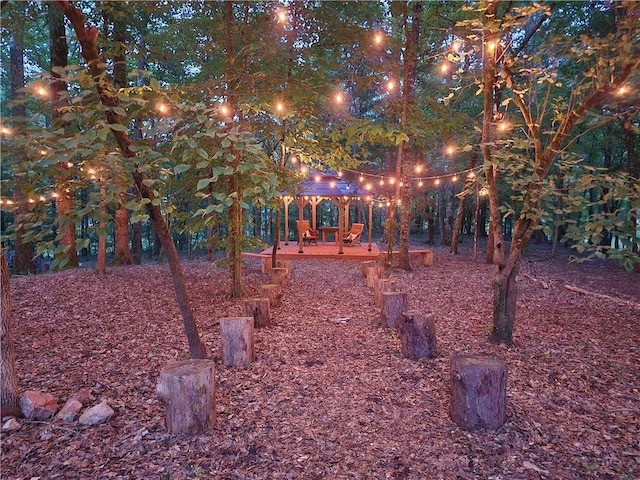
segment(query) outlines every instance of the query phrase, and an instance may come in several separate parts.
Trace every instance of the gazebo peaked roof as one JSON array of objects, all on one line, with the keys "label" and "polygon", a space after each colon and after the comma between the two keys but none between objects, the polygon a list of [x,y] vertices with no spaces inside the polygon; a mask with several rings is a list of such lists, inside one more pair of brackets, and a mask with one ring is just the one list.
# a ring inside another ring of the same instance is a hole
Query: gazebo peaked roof
[{"label": "gazebo peaked roof", "polygon": [[296,196],[315,197],[372,197],[372,193],[365,190],[339,176],[327,173],[317,173],[306,180],[301,184]]}]

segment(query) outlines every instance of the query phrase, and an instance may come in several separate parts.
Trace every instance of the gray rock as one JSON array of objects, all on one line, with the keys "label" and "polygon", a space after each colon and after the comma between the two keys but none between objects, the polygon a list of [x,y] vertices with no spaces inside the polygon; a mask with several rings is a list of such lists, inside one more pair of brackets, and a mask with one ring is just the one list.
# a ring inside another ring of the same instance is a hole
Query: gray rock
[{"label": "gray rock", "polygon": [[56,416],[55,419],[70,423],[74,421],[78,416],[83,407],[83,404],[75,398],[70,398]]},{"label": "gray rock", "polygon": [[15,431],[20,429],[21,428],[21,424],[15,418],[11,417],[2,425],[1,430],[4,431]]},{"label": "gray rock", "polygon": [[106,400],[104,400],[97,405],[88,409],[81,415],[79,419],[79,423],[86,425],[96,425],[104,423],[108,421],[113,415],[115,413],[113,409],[108,405]]},{"label": "gray rock", "polygon": [[58,408],[57,402],[55,398],[52,394],[35,391],[25,391],[20,399],[20,407],[25,418],[29,420],[45,420],[54,416]]}]

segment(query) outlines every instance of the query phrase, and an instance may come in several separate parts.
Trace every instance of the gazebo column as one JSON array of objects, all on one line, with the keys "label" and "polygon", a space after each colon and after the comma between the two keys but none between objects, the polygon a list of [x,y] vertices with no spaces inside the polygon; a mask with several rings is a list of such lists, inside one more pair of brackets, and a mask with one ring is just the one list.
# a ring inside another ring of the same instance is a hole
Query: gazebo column
[{"label": "gazebo column", "polygon": [[369,206],[368,225],[368,251],[372,251],[372,236],[373,214],[373,199],[369,199],[371,200],[367,200],[368,208]]},{"label": "gazebo column", "polygon": [[309,202],[312,208],[312,218],[311,227],[313,230],[317,230],[317,205],[322,201],[322,197],[312,197]]},{"label": "gazebo column", "polygon": [[336,241],[338,245],[338,254],[344,254],[343,249],[344,220],[344,202],[341,196],[337,198],[338,212],[338,229]]},{"label": "gazebo column", "polygon": [[298,197],[297,200],[298,209],[299,213],[298,218],[299,216],[298,229],[298,253],[302,254],[304,253],[303,248],[304,243],[303,238],[302,224],[303,218],[303,210],[305,201],[303,197]]},{"label": "gazebo column", "polygon": [[288,217],[289,209],[289,205],[293,202],[294,198],[286,195],[283,199],[285,208],[284,211],[284,244],[288,246],[289,234],[289,221]]},{"label": "gazebo column", "polygon": [[350,230],[349,229],[350,222],[349,215],[349,202],[347,199],[346,202],[344,206],[344,226],[345,232]]}]

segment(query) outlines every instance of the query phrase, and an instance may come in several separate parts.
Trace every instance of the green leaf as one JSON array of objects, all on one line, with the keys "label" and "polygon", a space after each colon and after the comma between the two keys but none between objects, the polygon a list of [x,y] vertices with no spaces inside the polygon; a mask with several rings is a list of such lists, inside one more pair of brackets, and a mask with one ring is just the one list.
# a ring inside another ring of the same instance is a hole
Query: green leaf
[{"label": "green leaf", "polygon": [[196,187],[197,190],[201,190],[207,187],[208,187],[212,180],[213,179],[208,178],[204,178],[199,180]]},{"label": "green leaf", "polygon": [[117,123],[113,124],[109,124],[109,126],[112,130],[122,132],[126,132],[129,130],[124,125]]},{"label": "green leaf", "polygon": [[174,167],[174,172],[177,174],[183,173],[187,171],[191,168],[191,166],[186,164],[179,164]]}]

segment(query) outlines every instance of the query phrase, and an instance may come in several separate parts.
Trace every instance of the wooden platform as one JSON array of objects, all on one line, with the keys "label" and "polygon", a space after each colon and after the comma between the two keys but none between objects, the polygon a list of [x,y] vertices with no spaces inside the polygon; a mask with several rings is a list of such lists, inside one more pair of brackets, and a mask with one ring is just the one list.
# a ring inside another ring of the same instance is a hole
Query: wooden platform
[{"label": "wooden platform", "polygon": [[[349,259],[372,260],[378,259],[380,252],[378,245],[372,242],[371,251],[368,250],[368,243],[364,242],[360,245],[353,246],[343,245],[343,254],[338,254],[338,245],[334,242],[327,242],[325,245],[318,241],[318,245],[305,245],[303,249],[303,253],[298,253],[299,248],[297,242],[293,241],[286,245],[282,244],[280,248],[277,252],[277,259],[327,258],[332,259]],[[270,256],[272,253],[272,245],[263,251],[258,255]]]}]

